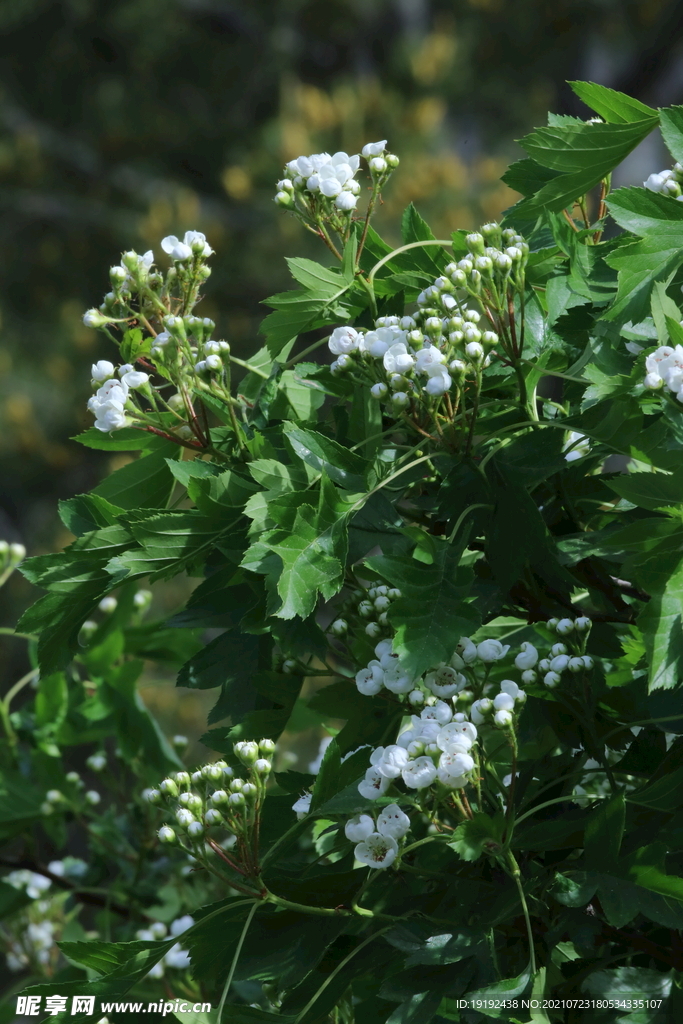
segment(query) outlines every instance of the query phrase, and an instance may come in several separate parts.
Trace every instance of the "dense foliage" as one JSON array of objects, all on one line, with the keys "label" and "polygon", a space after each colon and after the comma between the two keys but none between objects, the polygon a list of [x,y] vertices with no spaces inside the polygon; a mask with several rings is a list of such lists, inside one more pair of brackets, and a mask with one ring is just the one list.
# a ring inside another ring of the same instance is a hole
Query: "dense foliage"
[{"label": "dense foliage", "polygon": [[[47,592],[18,623],[34,649],[37,696],[17,713],[2,705],[7,737],[0,816],[14,875],[1,886],[9,951],[28,997],[93,993],[99,998],[182,994],[213,1002],[214,1011],[180,1020],[357,1024],[529,1019],[522,998],[613,1000],[602,1019],[666,1020],[680,1009],[680,931],[683,927],[681,537],[683,318],[677,302],[683,277],[683,167],[652,175],[645,187],[610,190],[611,171],[659,125],[675,162],[683,160],[683,107],[656,110],[602,86],[575,82],[575,91],[598,115],[588,121],[557,115],[521,141],[528,157],[509,168],[504,180],[524,196],[502,221],[438,240],[412,205],[402,217],[403,244],[394,250],[372,229],[371,215],[399,161],[380,141],[359,154],[316,154],[290,161],[275,200],[326,246],[332,265],[296,257],[286,261],[298,287],[269,297],[263,347],[243,361],[195,310],[210,274],[211,245],[199,231],[162,239],[169,269],[156,269],[154,253],[127,252],[110,272],[111,290],[83,319],[111,340],[110,356],[92,365],[94,425],[79,439],[96,449],[140,453],[89,493],[62,502],[60,515],[77,539],[64,552],[23,561],[22,573]],[[205,741],[221,760],[185,769],[140,702],[134,686],[143,658],[181,663],[178,685],[218,690]],[[275,744],[304,714],[333,735],[316,774],[289,771]],[[145,620],[148,597],[138,586],[184,573],[200,580],[185,607],[165,623]],[[83,769],[107,780],[107,797],[61,767],[64,747],[98,744]],[[98,749],[114,733],[119,767]],[[44,863],[49,845],[64,850],[59,866]],[[542,1019],[565,1020],[559,1001]],[[326,344],[332,364],[310,358]],[[43,878],[63,891],[46,899]]]}]

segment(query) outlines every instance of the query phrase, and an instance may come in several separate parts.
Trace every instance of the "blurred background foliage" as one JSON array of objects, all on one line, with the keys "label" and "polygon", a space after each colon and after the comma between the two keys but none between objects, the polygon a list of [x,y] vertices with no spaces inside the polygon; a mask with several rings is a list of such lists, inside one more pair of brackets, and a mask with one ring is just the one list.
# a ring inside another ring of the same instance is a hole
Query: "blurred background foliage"
[{"label": "blurred background foliage", "polygon": [[[366,141],[384,137],[401,159],[378,216],[378,229],[395,241],[399,211],[412,199],[438,235],[497,216],[518,197],[498,180],[508,161],[520,154],[513,140],[545,120],[547,110],[588,116],[564,81],[580,77],[608,84],[653,105],[683,101],[683,23],[678,0],[327,0],[28,0],[1,0],[0,22],[0,537],[25,542],[31,555],[61,547],[71,539],[56,517],[56,500],[88,489],[117,462],[68,440],[91,422],[86,410],[90,362],[113,354],[98,335],[82,326],[81,315],[108,291],[108,268],[126,248],[157,250],[161,236],[194,228],[204,231],[217,251],[203,309],[242,357],[257,348],[262,298],[289,285],[282,256],[314,252],[316,243],[271,202],[285,160],[322,149],[356,151]],[[668,163],[656,138],[631,157],[623,175],[634,183]],[[31,600],[30,588],[15,574],[2,622],[15,621],[17,607]],[[182,597],[170,587],[156,600],[171,609]]]}]

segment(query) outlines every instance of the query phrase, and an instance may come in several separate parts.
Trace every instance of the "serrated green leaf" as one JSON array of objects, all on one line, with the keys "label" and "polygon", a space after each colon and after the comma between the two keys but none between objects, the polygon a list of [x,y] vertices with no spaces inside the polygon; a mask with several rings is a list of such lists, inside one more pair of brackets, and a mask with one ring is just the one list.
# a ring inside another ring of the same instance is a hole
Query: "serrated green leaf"
[{"label": "serrated green leaf", "polygon": [[585,862],[589,871],[610,871],[617,861],[624,831],[625,817],[624,793],[619,793],[608,800],[602,802],[592,814],[587,822],[585,836]]},{"label": "serrated green leaf", "polygon": [[311,295],[329,301],[341,294],[348,287],[349,283],[336,269],[326,267],[311,260],[303,258],[286,258],[286,262],[292,275]]},{"label": "serrated green leaf", "polygon": [[167,463],[167,459],[177,458],[180,448],[174,443],[164,441],[145,455],[115,471],[94,488],[92,493],[100,496],[123,509],[131,509],[155,507],[164,508],[174,482]]},{"label": "serrated green leaf", "polygon": [[678,686],[683,678],[683,560],[674,554],[674,568],[671,572],[671,554],[665,556],[665,582],[663,588],[654,594],[637,619],[638,625],[643,632],[650,671],[649,690],[670,689]]},{"label": "serrated green leaf", "polygon": [[304,429],[291,424],[285,424],[284,434],[298,457],[318,472],[324,472],[336,483],[348,490],[354,492],[365,490],[368,465],[364,459],[332,439],[314,431]]},{"label": "serrated green leaf", "polygon": [[683,106],[677,105],[659,110],[660,129],[666,145],[674,159],[679,162],[683,161]]},{"label": "serrated green leaf", "polygon": [[576,95],[581,99],[608,123],[628,123],[640,121],[646,118],[657,118],[657,111],[627,95],[602,85],[592,82],[572,81],[568,83]]},{"label": "serrated green leaf", "polygon": [[483,812],[475,812],[474,817],[462,822],[454,830],[452,838],[448,842],[448,846],[455,850],[463,861],[477,861],[484,853],[495,854],[501,850],[501,836],[503,825],[502,820],[495,820]]},{"label": "serrated green leaf", "polygon": [[394,648],[407,672],[416,678],[426,670],[451,658],[461,637],[477,629],[481,622],[476,609],[464,601],[468,594],[468,579],[457,577],[463,549],[461,545],[452,545],[434,537],[433,552],[434,561],[430,566],[406,556],[375,556],[367,559],[367,565],[401,591],[402,596],[393,602],[388,613],[389,619],[396,630]]}]

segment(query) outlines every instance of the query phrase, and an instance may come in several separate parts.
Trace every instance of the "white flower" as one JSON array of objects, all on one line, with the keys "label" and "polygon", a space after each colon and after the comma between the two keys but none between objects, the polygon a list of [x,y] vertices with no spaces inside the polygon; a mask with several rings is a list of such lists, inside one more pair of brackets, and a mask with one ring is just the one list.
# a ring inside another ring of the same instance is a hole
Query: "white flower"
[{"label": "white flower", "polygon": [[458,752],[444,751],[441,755],[439,760],[440,778],[442,772],[452,777],[459,777],[473,770],[475,763],[470,753],[457,751]]},{"label": "white flower", "polygon": [[347,354],[356,350],[358,346],[360,335],[354,328],[347,326],[335,328],[328,342],[328,349],[335,355]]},{"label": "white flower", "polygon": [[404,694],[409,692],[414,686],[414,681],[399,664],[398,659],[393,659],[393,664],[388,665],[384,670],[384,684],[387,689],[396,694]]},{"label": "white flower", "polygon": [[173,260],[184,261],[190,258],[192,254],[191,246],[181,241],[174,235],[170,235],[163,238],[161,242],[161,247],[167,254],[171,256]]},{"label": "white flower", "polygon": [[371,763],[384,778],[389,779],[393,779],[398,777],[408,762],[408,755],[406,749],[402,746],[397,744],[393,744],[386,747],[379,747],[372,754],[370,759]]},{"label": "white flower", "polygon": [[361,149],[362,156],[368,159],[372,157],[379,156],[383,153],[386,147],[387,139],[373,143],[369,143],[363,146],[362,151]]},{"label": "white flower", "polygon": [[565,450],[571,447],[565,456],[565,460],[569,462],[575,461],[590,453],[590,443],[589,438],[585,435],[575,431],[571,431],[564,446]]},{"label": "white flower", "polygon": [[397,342],[389,347],[384,354],[383,359],[383,363],[385,370],[389,373],[395,373],[402,374],[411,369],[414,363],[414,358],[408,351],[405,342]]},{"label": "white flower", "polygon": [[430,366],[444,363],[445,359],[445,355],[435,346],[431,344],[426,344],[418,353],[415,360],[415,368],[417,372],[426,372]]},{"label": "white flower", "polygon": [[473,702],[470,709],[470,714],[472,721],[476,725],[480,725],[486,722],[488,716],[493,709],[493,702],[488,698],[482,698]]},{"label": "white flower", "polygon": [[563,618],[558,623],[556,627],[556,632],[562,636],[568,635],[574,631],[575,625],[573,620],[568,618]]},{"label": "white flower", "polygon": [[552,689],[556,687],[561,681],[560,675],[552,671],[550,671],[544,675],[544,683],[548,688]]},{"label": "white flower", "polygon": [[583,658],[578,656],[569,658],[567,667],[570,672],[574,674],[583,671],[584,665]]},{"label": "white flower", "polygon": [[369,166],[371,171],[376,174],[383,174],[387,169],[387,161],[381,156],[371,157],[369,161]]},{"label": "white flower", "polygon": [[359,671],[356,675],[355,679],[357,688],[361,694],[368,696],[373,696],[380,692],[384,684],[384,673],[380,666],[376,665],[372,667],[369,666]]},{"label": "white flower", "polygon": [[350,191],[344,190],[335,198],[335,204],[336,208],[343,212],[352,212],[356,207],[358,200],[357,196],[353,195]]},{"label": "white flower", "polygon": [[441,728],[436,738],[437,746],[443,751],[450,751],[457,747],[458,749],[469,750],[473,745],[477,738],[477,731],[476,727],[472,722],[466,721],[455,721]]},{"label": "white flower", "polygon": [[375,330],[367,332],[364,337],[362,349],[374,358],[382,358],[390,347],[397,341],[397,333],[401,336],[403,332],[398,332],[390,327],[381,327]]},{"label": "white flower", "polygon": [[443,698],[449,698],[464,688],[467,682],[465,676],[459,673],[454,669],[447,665],[441,665],[435,670],[427,674],[425,678],[425,685],[437,696]]},{"label": "white flower", "polygon": [[101,799],[101,795],[96,790],[90,790],[85,793],[85,798],[86,802],[92,806],[95,806],[100,803]]},{"label": "white flower", "polygon": [[432,721],[441,726],[448,724],[452,718],[452,710],[444,701],[440,700],[434,704],[427,707],[421,712],[419,721],[423,723]]},{"label": "white flower", "polygon": [[552,672],[559,673],[563,672],[568,667],[569,661],[569,656],[565,654],[561,654],[550,660],[550,669]]},{"label": "white flower", "polygon": [[501,709],[494,714],[494,722],[498,727],[503,728],[511,726],[513,719],[509,710]]},{"label": "white flower", "polygon": [[514,710],[515,702],[514,697],[507,693],[501,692],[494,698],[493,703],[494,709],[497,711],[503,710],[510,711]]},{"label": "white flower", "polygon": [[149,375],[140,371],[130,370],[124,374],[121,378],[129,388],[136,389],[144,386],[149,380]]},{"label": "white flower", "polygon": [[503,680],[500,684],[500,691],[509,695],[515,700],[526,700],[526,695],[523,690],[519,687],[517,683],[511,680]]},{"label": "white flower", "polygon": [[469,637],[461,637],[457,646],[456,651],[466,665],[473,664],[477,659],[477,647]]},{"label": "white flower", "polygon": [[485,664],[492,663],[504,657],[510,649],[509,645],[504,646],[500,641],[493,639],[483,641],[477,645],[477,655],[480,661],[484,662]]},{"label": "white flower", "polygon": [[386,384],[379,382],[370,387],[370,392],[374,399],[382,399],[387,395],[388,391]]},{"label": "white flower", "polygon": [[377,821],[377,829],[378,833],[384,836],[389,837],[397,841],[403,838],[410,829],[410,819],[400,808],[395,802],[386,806],[383,811],[379,814]]},{"label": "white flower", "polygon": [[413,789],[422,789],[427,787],[433,783],[437,776],[436,766],[430,757],[425,756],[421,756],[409,762],[402,772],[402,779],[407,787]]},{"label": "white flower", "polygon": [[309,813],[311,804],[312,794],[310,793],[304,793],[292,806],[292,810],[297,814],[297,818],[301,819]]},{"label": "white flower", "polygon": [[445,367],[440,365],[430,365],[426,369],[429,378],[424,389],[427,393],[433,396],[439,397],[443,395],[449,390],[452,385],[452,379]]},{"label": "white flower", "polygon": [[192,251],[206,257],[212,255],[213,251],[207,241],[205,236],[202,232],[194,231],[186,231],[184,237],[184,244],[190,247]]},{"label": "white flower", "polygon": [[525,685],[529,685],[535,683],[537,679],[537,675],[536,671],[529,669],[531,670],[525,670],[522,674],[522,681]]},{"label": "white flower", "polygon": [[374,651],[376,658],[381,659],[385,656],[393,654],[393,645],[391,640],[382,640],[375,646]]},{"label": "white flower", "polygon": [[366,814],[358,814],[346,822],[344,831],[347,839],[355,844],[363,841],[375,831],[375,825],[372,817]]},{"label": "white flower", "polygon": [[100,360],[91,366],[91,375],[92,379],[99,382],[103,382],[114,376],[115,370],[113,364],[106,360]]},{"label": "white flower", "polygon": [[521,670],[525,670],[534,668],[538,661],[538,650],[529,642],[523,642],[521,645],[521,651],[515,658],[515,666]]},{"label": "white flower", "polygon": [[398,852],[398,845],[392,837],[373,832],[355,847],[354,853],[355,859],[372,868],[381,869],[389,867],[394,861]]},{"label": "white flower", "polygon": [[374,800],[383,795],[390,784],[390,779],[381,774],[376,767],[372,766],[367,770],[364,778],[358,785],[358,790],[361,796],[370,800]]}]

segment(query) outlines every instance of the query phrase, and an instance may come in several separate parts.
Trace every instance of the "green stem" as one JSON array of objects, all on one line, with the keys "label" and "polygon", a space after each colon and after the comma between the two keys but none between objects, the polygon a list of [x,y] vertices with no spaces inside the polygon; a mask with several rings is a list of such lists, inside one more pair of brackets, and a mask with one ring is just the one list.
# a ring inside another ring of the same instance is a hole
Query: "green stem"
[{"label": "green stem", "polygon": [[259,368],[246,361],[232,355],[229,356],[230,361],[267,380],[269,375]]},{"label": "green stem", "polygon": [[248,915],[242,930],[232,961],[230,969],[221,997],[218,1008],[217,1017],[217,1021],[220,1022],[223,1010],[232,982],[234,974],[243,945],[251,923],[259,904],[255,902],[252,907]]},{"label": "green stem", "polygon": [[335,917],[344,916],[350,916],[351,912],[345,909],[327,908],[300,904],[280,897],[268,891],[265,900],[285,909],[295,910],[299,912],[317,916]]},{"label": "green stem", "polygon": [[368,275],[368,281],[371,285],[378,270],[397,255],[401,253],[415,248],[436,245],[452,248],[452,240],[442,240],[434,239],[414,242],[404,245],[394,250],[383,257],[371,270]]},{"label": "green stem", "polygon": [[299,1024],[324,991],[351,959],[371,942],[390,929],[387,927],[375,932],[369,936],[349,953],[325,979],[321,985],[296,1018],[293,1024]]},{"label": "green stem", "polygon": [[[515,826],[518,826],[523,821],[537,812],[549,806],[563,802],[575,802],[575,797],[571,796],[566,796],[555,798],[537,805],[518,817],[515,822]],[[598,796],[592,797],[590,799],[605,799],[608,797]]]},{"label": "green stem", "polygon": [[529,948],[530,967],[532,978],[536,973],[536,962],[533,938],[533,934],[530,917],[521,879],[521,872],[518,864],[511,851],[508,851],[507,857],[511,870],[511,874],[517,888],[525,919]]},{"label": "green stem", "polygon": [[11,636],[22,639],[34,641],[38,639],[37,635],[18,632],[9,627],[0,627],[0,635]]},{"label": "green stem", "polygon": [[328,338],[326,337],[321,339],[309,346],[300,353],[286,362],[284,365],[283,369],[287,369],[294,365],[310,353],[316,350],[328,342]]},{"label": "green stem", "polygon": [[494,509],[494,506],[484,503],[476,503],[466,508],[459,517],[448,539],[448,543],[452,543],[463,521],[470,512],[478,508]]}]

